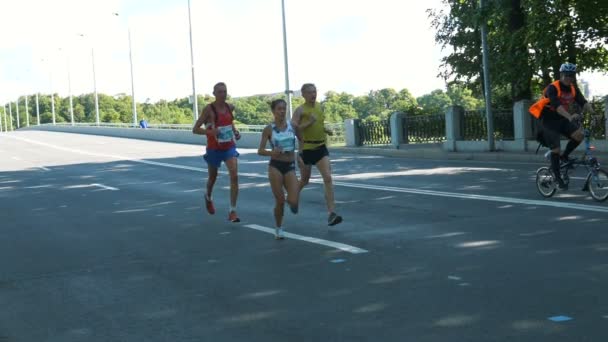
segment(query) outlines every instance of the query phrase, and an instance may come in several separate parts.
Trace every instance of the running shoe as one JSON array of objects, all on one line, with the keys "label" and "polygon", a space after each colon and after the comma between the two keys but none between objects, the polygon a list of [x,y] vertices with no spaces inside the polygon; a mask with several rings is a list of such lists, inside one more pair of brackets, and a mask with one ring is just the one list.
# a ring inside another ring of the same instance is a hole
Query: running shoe
[{"label": "running shoe", "polygon": [[207,197],[207,195],[205,195],[205,202],[206,208],[208,213],[212,215],[215,213],[215,209],[212,200]]},{"label": "running shoe", "polygon": [[334,212],[333,212],[329,215],[328,220],[328,226],[333,226],[342,222],[342,217],[338,215]]},{"label": "running shoe", "polygon": [[239,222],[240,222],[240,218],[238,217],[236,212],[234,211],[230,211],[228,218],[229,221],[234,223]]}]

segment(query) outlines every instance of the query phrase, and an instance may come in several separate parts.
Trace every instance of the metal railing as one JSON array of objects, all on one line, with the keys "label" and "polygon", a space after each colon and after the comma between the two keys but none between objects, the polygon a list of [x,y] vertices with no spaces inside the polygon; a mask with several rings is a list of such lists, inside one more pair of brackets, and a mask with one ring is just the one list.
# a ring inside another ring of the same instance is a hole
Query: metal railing
[{"label": "metal railing", "polygon": [[[345,125],[342,123],[334,123],[332,124],[326,124],[326,128],[332,131],[332,135],[327,135],[327,143],[331,146],[345,146]],[[74,126],[85,127],[123,128],[134,129],[141,129],[139,126],[135,127],[130,123],[100,123],[98,127],[94,122],[92,123],[75,123]],[[160,129],[183,130],[191,130],[193,125],[187,124],[148,124],[148,129]],[[261,133],[267,125],[253,125],[237,124],[236,126],[239,131],[245,133]],[[55,126],[72,126],[71,123],[67,123],[56,123]],[[53,126],[53,123],[46,123],[41,126]]]},{"label": "metal railing", "polygon": [[332,135],[327,135],[327,142],[329,146],[343,146],[346,144],[345,131],[345,125],[342,123],[333,123],[331,124],[326,124],[326,128],[332,131]]},{"label": "metal railing", "polygon": [[595,139],[607,139],[606,124],[606,112],[605,108],[606,102],[601,100],[591,101],[595,114],[593,115],[586,115],[584,125],[589,128],[591,132],[591,136]]},{"label": "metal railing", "polygon": [[409,116],[403,119],[404,121],[402,125],[404,132],[404,138],[407,134],[408,143],[438,143],[446,140],[446,131],[445,114],[438,114],[436,115],[425,115]]},{"label": "metal railing", "polygon": [[[464,140],[479,141],[487,140],[487,120],[484,109],[477,111],[465,111],[464,115],[464,119],[461,123],[461,132],[462,130]],[[514,130],[513,113],[511,109],[494,109],[492,112],[494,120],[494,137],[498,140],[514,140]]]},{"label": "metal railing", "polygon": [[391,129],[389,120],[381,120],[379,121],[363,121],[358,125],[359,135],[362,145],[386,145],[391,144]]},{"label": "metal railing", "polygon": [[[191,130],[193,126],[189,124],[148,124],[147,129],[164,129],[187,130]],[[237,128],[242,132],[262,132],[266,125],[250,125],[236,124]],[[125,128],[142,129],[138,126],[134,127],[132,123],[100,123],[99,127],[121,128]],[[75,123],[74,126],[89,127],[97,127],[96,123]],[[55,126],[71,126],[71,123],[67,123],[56,123]],[[46,125],[52,126],[52,123],[41,124]]]}]

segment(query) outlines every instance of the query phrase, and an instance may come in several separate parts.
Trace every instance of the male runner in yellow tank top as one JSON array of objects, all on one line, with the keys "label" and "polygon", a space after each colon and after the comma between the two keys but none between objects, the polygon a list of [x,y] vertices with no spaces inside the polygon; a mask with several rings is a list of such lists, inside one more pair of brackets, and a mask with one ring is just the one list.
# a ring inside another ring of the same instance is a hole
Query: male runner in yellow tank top
[{"label": "male runner in yellow tank top", "polygon": [[334,194],[331,173],[331,167],[329,157],[329,153],[326,146],[326,134],[332,134],[331,131],[325,129],[324,123],[325,115],[320,103],[316,102],[317,90],[314,84],[307,83],[303,85],[301,89],[305,102],[302,106],[298,107],[293,114],[292,125],[298,132],[301,139],[300,144],[300,153],[298,158],[300,170],[300,190],[309,183],[313,164],[315,164],[323,179],[328,215],[328,225],[331,226],[341,223],[343,218],[335,213],[335,207]]}]

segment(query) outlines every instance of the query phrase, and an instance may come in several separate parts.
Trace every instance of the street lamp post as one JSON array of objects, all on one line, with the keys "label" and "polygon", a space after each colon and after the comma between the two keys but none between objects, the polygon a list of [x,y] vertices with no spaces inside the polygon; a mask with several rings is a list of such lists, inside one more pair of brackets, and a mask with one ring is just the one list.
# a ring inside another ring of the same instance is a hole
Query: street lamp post
[{"label": "street lamp post", "polygon": [[29,127],[30,125],[29,114],[28,99],[28,95],[26,95],[25,98],[25,106],[26,122],[26,126]]},{"label": "street lamp post", "polygon": [[484,80],[484,89],[486,109],[488,144],[489,151],[495,151],[494,130],[494,124],[491,103],[491,86],[489,70],[489,56],[487,37],[487,18],[485,12],[486,7],[485,4],[485,0],[480,0],[480,8],[482,12],[481,34],[482,34],[482,53]]},{"label": "street lamp post", "polygon": [[19,97],[17,97],[16,106],[16,113],[17,129],[21,128],[20,127],[20,122],[19,105]]},{"label": "street lamp post", "polygon": [[[96,81],[95,56],[94,49],[92,46],[91,50],[92,62],[92,67],[94,86],[94,95],[95,105],[96,121],[96,125],[99,127],[100,123],[99,102]],[[79,34],[80,37],[85,37],[85,35],[83,34]]]},{"label": "street lamp post", "polygon": [[51,98],[51,102],[52,120],[52,124],[55,125],[56,123],[55,108],[55,104],[53,88],[52,73],[52,69],[50,72],[50,82]]},{"label": "street lamp post", "polygon": [[36,103],[36,108],[37,124],[39,127],[40,123],[40,117],[39,100],[39,93],[36,93],[35,101]]},{"label": "street lamp post", "polygon": [[133,127],[137,127],[137,112],[135,94],[134,84],[133,67],[132,51],[131,42],[131,31],[129,26],[128,30],[129,52],[130,67],[132,95],[132,101],[133,123]]},{"label": "street lamp post", "polygon": [[4,108],[4,127],[6,132],[8,132],[8,119],[7,115],[8,109],[7,111],[7,106],[5,103]]},{"label": "street lamp post", "polygon": [[[137,111],[135,95],[134,80],[134,72],[133,63],[132,52],[131,33],[130,26],[127,22],[128,28],[128,38],[129,50],[130,72],[131,80],[132,102],[133,123],[133,127],[137,127]],[[120,14],[114,11],[113,15],[118,17]]]},{"label": "street lamp post", "polygon": [[8,131],[8,127],[7,110],[6,105],[4,105],[4,129],[7,133]]},{"label": "street lamp post", "polygon": [[54,95],[52,91],[51,94],[51,101],[52,119],[52,124],[54,125],[56,124],[55,107]]},{"label": "street lamp post", "polygon": [[67,58],[67,65],[68,79],[68,83],[69,101],[70,109],[71,125],[73,126],[75,125],[74,120],[73,101],[71,89],[71,79],[70,66],[69,55]]},{"label": "street lamp post", "polygon": [[195,121],[197,120],[198,112],[198,101],[196,92],[194,59],[193,46],[192,24],[191,23],[191,9],[190,0],[188,0],[188,8],[189,30],[190,43],[191,61],[192,87],[193,97],[193,116]]},{"label": "street lamp post", "polygon": [[287,45],[286,23],[285,12],[285,7],[284,0],[281,0],[282,8],[282,13],[283,35],[284,55],[285,77],[285,92],[287,96],[288,102],[288,119],[291,119],[292,113],[292,94],[290,89],[289,80],[288,58]]},{"label": "street lamp post", "polygon": [[96,125],[99,126],[100,124],[99,103],[98,99],[98,95],[96,83],[95,61],[95,59],[94,48],[91,49],[92,55],[92,65],[93,71],[94,89],[95,101],[96,121]]},{"label": "street lamp post", "polygon": [[10,126],[10,130],[13,131],[13,126],[12,109],[12,105],[10,101],[9,102],[8,104],[9,108],[9,118]]}]

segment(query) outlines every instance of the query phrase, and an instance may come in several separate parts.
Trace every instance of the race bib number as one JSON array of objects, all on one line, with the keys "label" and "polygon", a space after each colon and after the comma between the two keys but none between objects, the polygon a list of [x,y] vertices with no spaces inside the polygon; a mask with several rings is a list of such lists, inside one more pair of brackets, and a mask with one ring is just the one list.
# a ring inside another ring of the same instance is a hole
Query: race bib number
[{"label": "race bib number", "polygon": [[295,150],[295,140],[293,135],[287,135],[285,136],[281,136],[276,138],[275,141],[275,146],[279,147],[285,152],[290,152]]},{"label": "race bib number", "polygon": [[234,137],[234,133],[233,129],[231,125],[227,125],[229,126],[222,126],[218,127],[219,132],[218,135],[217,139],[219,143],[224,143],[233,141]]}]

